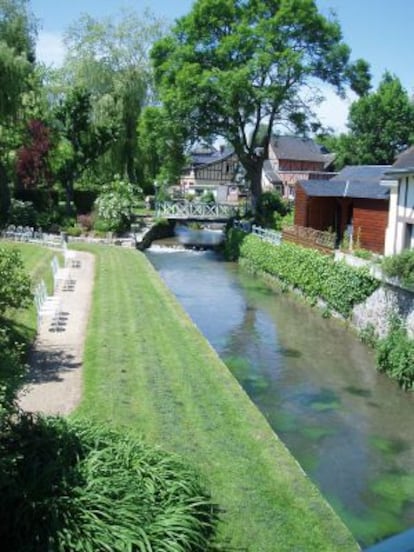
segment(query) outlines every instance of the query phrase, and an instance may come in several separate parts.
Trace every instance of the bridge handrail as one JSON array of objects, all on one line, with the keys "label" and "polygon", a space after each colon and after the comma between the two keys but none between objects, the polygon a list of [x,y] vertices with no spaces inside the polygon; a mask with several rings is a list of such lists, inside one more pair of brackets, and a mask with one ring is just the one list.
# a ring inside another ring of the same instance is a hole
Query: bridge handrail
[{"label": "bridge handrail", "polygon": [[210,218],[229,218],[237,213],[237,206],[229,204],[196,202],[177,200],[178,201],[161,202],[157,202],[156,207],[156,213],[158,217],[167,217],[186,218],[197,217],[201,218],[205,217]]}]

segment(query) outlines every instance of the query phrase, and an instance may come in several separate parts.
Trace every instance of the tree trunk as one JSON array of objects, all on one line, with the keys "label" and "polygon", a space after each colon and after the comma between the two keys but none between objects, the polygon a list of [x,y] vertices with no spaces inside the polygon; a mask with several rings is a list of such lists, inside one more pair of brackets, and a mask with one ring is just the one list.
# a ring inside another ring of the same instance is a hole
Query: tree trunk
[{"label": "tree trunk", "polygon": [[247,178],[250,183],[250,186],[253,212],[255,211],[258,199],[262,193],[262,175],[263,159],[257,157],[253,162],[252,160],[246,168]]}]

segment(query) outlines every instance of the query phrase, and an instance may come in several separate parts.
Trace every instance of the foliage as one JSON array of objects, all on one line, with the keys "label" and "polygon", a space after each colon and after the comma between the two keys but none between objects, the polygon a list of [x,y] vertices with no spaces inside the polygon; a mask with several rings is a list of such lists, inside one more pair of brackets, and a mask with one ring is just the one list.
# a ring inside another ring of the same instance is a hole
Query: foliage
[{"label": "foliage", "polygon": [[[285,123],[302,130],[313,125],[314,116],[311,107],[321,94],[314,90],[304,101],[302,92],[307,85],[315,87],[316,82],[327,82],[341,90],[344,84],[351,81],[357,83],[356,89],[361,92],[364,88],[362,76],[367,74],[367,65],[363,62],[352,66],[349,62],[350,49],[342,40],[339,24],[333,19],[329,20],[319,13],[314,0],[258,0],[238,1],[197,0],[188,15],[179,19],[168,35],[156,43],[152,51],[156,83],[162,100],[171,120],[187,129],[187,138],[192,141],[221,136],[232,146],[245,170],[255,198],[261,194],[261,170],[275,124]],[[259,132],[264,155],[257,151]]]},{"label": "foliage", "polygon": [[238,261],[240,254],[240,249],[243,242],[247,235],[244,231],[231,227],[226,230],[226,237],[224,245],[224,253],[227,260],[232,261]]},{"label": "foliage", "polygon": [[414,103],[398,78],[386,72],[381,81],[377,90],[358,99],[351,105],[348,118],[349,133],[325,140],[327,146],[336,153],[335,165],[338,170],[348,164],[392,164],[398,154],[409,146],[414,140]]},{"label": "foliage", "polygon": [[66,194],[67,213],[69,215],[73,198],[74,183],[86,169],[96,161],[110,146],[116,138],[117,132],[117,126],[112,120],[106,124],[96,124],[93,118],[93,110],[91,93],[84,89],[75,87],[67,93],[57,107],[55,114],[60,138],[51,161],[54,172],[57,178],[63,184]]},{"label": "foliage", "polygon": [[305,248],[289,243],[283,243],[279,246],[274,246],[250,234],[244,241],[241,247],[241,257],[246,259],[255,270],[262,271],[276,277],[294,287],[301,290],[312,302],[316,302],[319,298],[325,301],[328,307],[334,309],[347,318],[350,314],[353,306],[365,300],[378,287],[379,282],[372,278],[365,269],[359,269],[351,267],[342,262],[335,262],[334,259],[315,250]]},{"label": "foliage", "polygon": [[377,364],[380,371],[385,372],[392,378],[397,380],[400,386],[406,390],[413,389],[414,385],[414,342],[407,334],[406,329],[398,318],[391,321],[391,327],[389,333],[385,338],[379,339],[376,345],[377,353]]},{"label": "foliage", "polygon": [[163,182],[169,184],[174,183],[178,180],[186,160],[183,152],[185,143],[183,126],[172,121],[167,112],[163,107],[157,106],[148,106],[144,108],[139,120],[137,128],[139,157],[142,168],[142,179],[143,187],[152,192],[153,181]]},{"label": "foliage", "polygon": [[17,391],[21,386],[26,373],[25,358],[25,345],[17,340],[10,328],[4,327],[0,327],[0,434],[3,426],[7,419],[15,410],[15,399]]},{"label": "foliage", "polygon": [[383,259],[382,266],[383,271],[387,276],[398,278],[405,287],[414,287],[414,250],[406,249],[399,254],[388,256]]},{"label": "foliage", "polygon": [[0,247],[0,320],[5,314],[6,309],[17,309],[27,306],[31,298],[30,285],[30,277],[25,273],[23,262],[20,254],[17,250]]},{"label": "foliage", "polygon": [[38,187],[46,184],[50,185],[51,179],[51,173],[49,163],[49,153],[52,147],[50,130],[42,121],[36,120],[30,120],[27,125],[27,143],[17,151],[17,162],[16,171],[19,179],[24,188],[29,188]]},{"label": "foliage", "polygon": [[108,230],[115,231],[122,231],[129,227],[134,214],[134,210],[137,205],[138,195],[139,191],[131,183],[121,179],[117,174],[114,179],[110,184],[103,186],[102,192],[96,200],[96,206],[98,217],[108,224]]},{"label": "foliage", "polygon": [[9,224],[19,225],[26,226],[35,226],[37,221],[37,214],[32,202],[13,199],[12,198],[11,202],[8,219]]},{"label": "foliage", "polygon": [[375,327],[372,323],[368,323],[366,326],[359,331],[359,337],[362,343],[363,343],[371,347],[375,347],[377,343],[378,339],[377,334]]},{"label": "foliage", "polygon": [[265,228],[269,228],[280,229],[281,222],[281,218],[287,215],[289,211],[289,205],[281,196],[278,192],[263,192],[259,198],[256,205],[256,224]]},{"label": "foliage", "polygon": [[130,550],[149,552],[154,550],[195,551],[208,551],[215,531],[217,511],[196,474],[176,458],[124,434],[84,421],[69,421],[62,418],[33,418],[22,414],[0,437],[0,486],[2,493],[0,509],[0,536],[3,547],[8,550],[42,551],[47,550],[110,550],[114,552]]},{"label": "foliage", "polygon": [[117,140],[111,143],[107,153],[99,162],[99,170],[104,173],[104,177],[110,178],[117,172],[128,177],[131,182],[137,183],[142,178],[141,163],[137,156],[137,124],[143,105],[149,103],[152,95],[152,80],[148,53],[153,42],[161,36],[165,25],[164,21],[153,16],[147,9],[143,17],[132,9],[122,10],[116,17],[97,18],[84,14],[67,29],[65,36],[65,44],[67,52],[62,69],[59,74],[60,85],[65,89],[74,85],[86,88],[92,95],[94,102],[94,118],[100,126],[117,126],[118,130]]}]

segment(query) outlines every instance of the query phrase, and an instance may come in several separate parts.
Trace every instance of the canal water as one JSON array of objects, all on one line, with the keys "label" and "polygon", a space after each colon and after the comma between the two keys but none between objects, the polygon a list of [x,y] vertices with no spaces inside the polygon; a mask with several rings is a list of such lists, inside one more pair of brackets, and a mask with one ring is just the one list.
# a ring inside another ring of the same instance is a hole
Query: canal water
[{"label": "canal water", "polygon": [[366,546],[414,525],[414,396],[402,391],[385,376],[376,372],[374,354],[337,320],[323,318],[320,313],[288,294],[269,289],[262,281],[247,274],[235,264],[223,261],[215,253],[179,250],[155,245],[147,251],[147,256],[196,324],[215,349],[276,432],[350,529],[361,545]]}]

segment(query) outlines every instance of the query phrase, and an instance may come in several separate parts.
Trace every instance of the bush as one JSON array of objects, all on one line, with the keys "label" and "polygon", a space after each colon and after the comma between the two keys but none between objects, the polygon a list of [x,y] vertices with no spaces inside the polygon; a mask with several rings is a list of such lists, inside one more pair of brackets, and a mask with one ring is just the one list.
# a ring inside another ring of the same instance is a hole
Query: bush
[{"label": "bush", "polygon": [[12,198],[10,207],[8,220],[9,224],[19,225],[24,226],[35,226],[37,222],[37,214],[32,202],[13,199]]},{"label": "bush", "polygon": [[289,243],[283,243],[278,246],[274,246],[253,235],[248,235],[240,247],[240,256],[246,259],[253,269],[267,273],[300,290],[314,303],[320,298],[326,302],[328,307],[348,318],[354,305],[363,301],[376,290],[379,284],[364,268],[354,268],[342,262],[335,262],[333,258],[311,249],[305,248]]},{"label": "bush", "polygon": [[240,248],[244,240],[247,236],[247,234],[241,230],[231,227],[226,230],[226,238],[224,246],[224,253],[227,260],[232,261],[238,261],[240,254]]},{"label": "bush", "polygon": [[64,229],[65,233],[69,236],[74,237],[79,237],[82,233],[82,228],[79,226],[69,226]]},{"label": "bush", "polygon": [[376,345],[377,351],[377,363],[379,371],[387,373],[392,378],[398,381],[399,385],[406,390],[414,388],[414,341],[410,339],[404,326],[399,320],[393,320],[389,334],[385,338],[378,340]]},{"label": "bush", "polygon": [[133,218],[135,208],[137,208],[138,196],[138,192],[131,183],[123,180],[116,176],[112,182],[104,186],[102,191],[95,203],[99,219],[105,221],[108,226],[108,231],[122,232],[128,229]]},{"label": "bush", "polygon": [[71,421],[61,418],[32,418],[26,414],[22,416],[0,435],[0,540],[4,550],[49,551],[146,551],[164,550],[204,552],[210,550],[217,520],[217,510],[195,473],[176,458],[122,434],[84,421]]},{"label": "bush", "polygon": [[382,268],[385,274],[390,277],[397,277],[405,287],[414,287],[414,250],[405,249],[402,253],[384,258],[382,265]]},{"label": "bush", "polygon": [[289,211],[289,207],[286,201],[282,199],[281,195],[276,192],[263,192],[260,196],[257,202],[256,209],[256,223],[261,226],[267,228],[280,229],[282,218],[287,215]]},{"label": "bush", "polygon": [[30,287],[30,279],[24,268],[23,262],[19,251],[15,249],[0,248],[0,320],[4,316],[7,309],[14,309],[26,307],[29,303],[32,297]]}]

